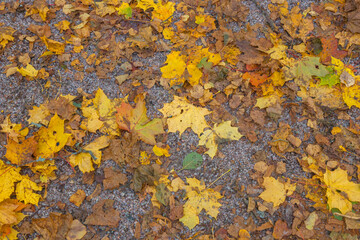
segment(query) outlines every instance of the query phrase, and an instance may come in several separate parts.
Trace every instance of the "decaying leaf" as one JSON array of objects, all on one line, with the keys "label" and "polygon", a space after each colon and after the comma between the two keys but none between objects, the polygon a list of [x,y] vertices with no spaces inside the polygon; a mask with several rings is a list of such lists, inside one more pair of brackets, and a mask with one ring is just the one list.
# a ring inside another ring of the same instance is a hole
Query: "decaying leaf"
[{"label": "decaying leaf", "polygon": [[18,143],[10,138],[8,143],[6,146],[6,152],[5,157],[12,163],[18,165],[25,164],[31,162],[35,160],[32,156],[37,147],[37,143],[34,138],[35,137],[31,137],[26,139],[22,142]]},{"label": "decaying leaf", "polygon": [[114,207],[113,209],[114,201],[115,200],[107,199],[103,199],[94,205],[92,209],[93,213],[86,218],[85,223],[86,224],[92,225],[107,226],[115,228],[118,224],[120,220],[120,214]]},{"label": "decaying leaf", "polygon": [[294,79],[295,83],[301,86],[307,87],[309,84],[313,76],[320,77],[325,77],[329,72],[326,67],[322,64],[320,63],[320,59],[317,57],[304,57],[301,61],[297,62],[287,71],[285,71],[285,76],[287,80],[288,81]]}]

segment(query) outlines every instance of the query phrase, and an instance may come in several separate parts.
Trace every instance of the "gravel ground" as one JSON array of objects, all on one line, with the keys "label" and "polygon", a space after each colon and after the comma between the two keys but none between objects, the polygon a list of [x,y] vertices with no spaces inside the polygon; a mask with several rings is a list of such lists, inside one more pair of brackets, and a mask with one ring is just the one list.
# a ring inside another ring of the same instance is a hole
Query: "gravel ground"
[{"label": "gravel ground", "polygon": [[[186,170],[177,173],[181,178],[194,177],[204,180],[205,184],[210,184],[230,168],[230,172],[218,180],[214,187],[222,185],[222,192],[225,196],[217,220],[213,222],[203,214],[200,224],[193,229],[189,235],[200,231],[209,234],[213,231],[232,224],[234,217],[241,216],[247,219],[251,215],[247,211],[247,202],[248,196],[246,192],[238,193],[241,186],[251,186],[257,183],[249,178],[255,162],[253,155],[264,150],[268,163],[286,162],[287,171],[283,176],[291,178],[295,177],[300,178],[306,176],[297,161],[295,154],[286,154],[286,160],[272,153],[268,144],[275,131],[268,131],[260,130],[259,139],[255,144],[244,138],[238,141],[234,141],[222,144],[220,148],[223,158],[205,159],[204,166],[194,171]],[[91,194],[97,185],[96,181],[90,185],[83,184],[81,172],[77,171],[76,175],[71,177],[64,181],[56,180],[48,186],[46,200],[39,203],[39,210],[32,214],[31,218],[47,217],[50,212],[68,212],[81,221],[85,220],[93,205],[102,199],[115,199],[115,208],[120,211],[121,220],[118,228],[95,227],[98,239],[107,235],[110,239],[133,239],[135,224],[141,221],[142,216],[148,214],[151,209],[151,203],[149,197],[141,201],[132,189],[127,184],[115,190],[103,190],[100,195],[89,201],[85,200],[79,208],[69,202],[69,197],[79,189],[83,189],[87,196]],[[46,80],[28,81],[16,75],[6,77],[4,73],[0,73],[0,109],[3,116],[10,115],[13,122],[19,122],[26,123],[26,117],[30,108],[34,105],[38,105],[60,94],[67,94],[78,95],[77,89],[81,88],[87,93],[91,93],[101,87],[109,98],[123,97],[114,77],[124,73],[118,65],[113,71],[114,75],[107,79],[99,79],[95,73],[85,73],[82,81],[75,80],[71,72],[63,70],[60,65],[53,65],[50,88],[46,89],[44,87]],[[177,134],[169,133],[166,143],[171,147],[168,170],[180,170],[182,166],[182,160],[187,153],[193,151],[199,140],[196,134],[187,130],[181,137]],[[162,116],[157,109],[162,108],[164,103],[171,102],[173,93],[157,84],[148,90],[147,105],[149,117]],[[27,33],[28,25],[37,23],[30,18],[25,16],[24,12],[2,14],[0,22],[17,29],[16,36]],[[9,64],[8,57],[17,56],[28,51],[28,42],[17,40],[0,53],[0,70]],[[140,60],[144,66],[150,66],[157,72],[166,59],[167,52],[160,52],[149,58],[134,58],[135,61]],[[242,1],[250,10],[247,20],[250,24],[260,23],[264,24],[264,16],[251,1]],[[284,113],[278,122],[283,121],[291,124],[291,128],[299,130],[297,134],[301,139],[309,129],[304,122],[291,123],[289,114]],[[39,57],[45,49],[35,44],[36,47],[31,51],[32,63],[37,70],[48,63]],[[53,34],[52,39],[61,40],[61,35],[53,25],[60,19],[67,19],[65,15],[58,11],[57,16],[49,24]],[[72,169],[64,162],[57,162],[58,169],[57,176],[72,175]],[[256,224],[260,225],[268,220],[274,222],[279,218],[278,214],[271,215],[267,212],[257,220]],[[101,175],[104,168],[110,166],[118,169],[131,176],[111,161],[105,161],[94,175]],[[78,58],[86,66],[85,59],[78,56],[81,54],[73,54],[70,61]],[[300,6],[306,9],[313,1],[301,1]],[[259,1],[261,6],[266,9],[270,1]],[[62,202],[67,205],[63,210],[55,203]],[[5,148],[0,146],[0,157],[5,153]],[[268,122],[265,127],[272,127],[276,122]],[[90,47],[86,51],[90,54],[95,50]],[[239,25],[234,25],[232,30],[237,31]],[[257,237],[269,235],[266,231]],[[289,1],[290,5],[294,5],[298,1]],[[288,211],[281,206],[279,212]],[[24,2],[25,5],[33,2],[28,0]],[[227,107],[230,113],[237,114]],[[20,240],[26,238],[20,236]],[[47,3],[53,4],[51,0]],[[354,111],[354,115],[359,113]]]}]

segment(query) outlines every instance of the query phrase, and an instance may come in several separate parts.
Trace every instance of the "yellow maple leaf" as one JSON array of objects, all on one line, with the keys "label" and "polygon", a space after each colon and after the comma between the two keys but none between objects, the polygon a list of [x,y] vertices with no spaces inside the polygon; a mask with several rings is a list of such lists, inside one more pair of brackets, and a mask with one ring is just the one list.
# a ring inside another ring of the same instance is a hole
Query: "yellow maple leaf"
[{"label": "yellow maple leaf", "polygon": [[171,17],[173,14],[175,10],[175,3],[171,2],[166,2],[168,3],[163,4],[161,0],[158,0],[156,4],[153,0],[137,0],[138,4],[135,6],[142,9],[145,11],[151,8],[153,9],[152,14],[152,19],[156,18],[162,20],[162,21],[167,20],[171,22]]},{"label": "yellow maple leaf", "polygon": [[51,114],[46,106],[46,104],[42,104],[38,107],[33,105],[33,109],[29,110],[29,114],[30,118],[26,121],[30,124],[36,124],[40,123],[44,125],[46,125],[50,122],[45,118],[47,117]]},{"label": "yellow maple leaf", "polygon": [[145,11],[148,9],[153,8],[157,7],[156,6],[155,2],[152,0],[140,0],[136,1],[138,2],[136,6],[136,7],[140,8]]},{"label": "yellow maple leaf", "polygon": [[331,108],[340,108],[344,107],[344,102],[341,94],[343,94],[343,98],[345,93],[341,93],[341,91],[337,88],[331,88],[327,86],[322,86],[318,84],[320,83],[314,83],[310,82],[309,86],[305,87],[301,86],[299,91],[297,93],[298,96],[304,99],[311,97],[311,98],[315,100],[315,102],[323,106],[325,106]]},{"label": "yellow maple leaf", "polygon": [[[25,215],[21,213],[18,216],[18,211],[19,211],[25,207],[26,205],[14,199],[7,199],[7,200],[0,202],[0,226],[5,225],[11,225],[16,224],[22,220]],[[22,215],[23,217],[20,216]]]},{"label": "yellow maple leaf", "polygon": [[39,200],[41,196],[41,195],[38,194],[33,192],[34,191],[41,191],[42,189],[43,188],[37,185],[37,184],[26,177],[23,176],[22,180],[17,184],[16,189],[16,196],[18,200],[22,201],[26,204],[30,203],[31,204],[38,205]]},{"label": "yellow maple leaf", "polygon": [[241,52],[238,47],[232,46],[225,46],[222,51],[224,54],[224,59],[226,59],[230,64],[235,65],[239,62],[238,57],[241,53]]},{"label": "yellow maple leaf", "polygon": [[179,131],[181,135],[189,126],[199,137],[203,130],[203,129],[209,127],[205,119],[205,115],[210,114],[210,111],[205,108],[197,107],[191,104],[184,98],[179,97],[174,95],[174,101],[170,103],[165,103],[163,108],[159,110],[167,119],[167,121],[169,132],[175,132]]},{"label": "yellow maple leaf", "polygon": [[49,39],[45,37],[41,37],[41,39],[44,43],[49,51],[50,51],[58,55],[60,55],[64,53],[65,49],[65,44],[51,39]]},{"label": "yellow maple leaf", "polygon": [[270,34],[270,38],[274,46],[270,49],[266,51],[265,52],[269,54],[272,59],[278,60],[285,59],[287,58],[286,51],[288,48],[287,46],[282,44],[282,40],[275,34]]},{"label": "yellow maple leaf", "polygon": [[343,91],[342,96],[343,100],[349,108],[349,109],[353,106],[360,108],[360,86],[356,84],[352,86],[344,88]]},{"label": "yellow maple leaf", "polygon": [[56,24],[53,25],[56,27],[62,34],[62,32],[70,29],[70,22],[66,20],[63,20]]},{"label": "yellow maple leaf", "polygon": [[261,193],[259,197],[268,202],[273,202],[275,208],[285,201],[286,196],[290,196],[294,191],[296,188],[296,184],[291,184],[290,182],[282,183],[274,178],[272,177],[264,177],[264,182],[263,184],[265,188],[265,191]]},{"label": "yellow maple leaf", "polygon": [[95,6],[96,6],[95,13],[96,11],[96,14],[102,17],[104,17],[106,15],[110,15],[117,11],[116,10],[115,7],[110,5],[105,2],[107,1],[100,1],[102,2],[97,2]]},{"label": "yellow maple leaf", "polygon": [[57,178],[55,172],[56,169],[57,171],[57,168],[54,162],[54,161],[47,160],[45,161],[36,162],[36,163],[29,166],[33,173],[39,174],[40,176],[40,181],[43,183],[48,183],[50,179],[51,180],[55,180]]},{"label": "yellow maple leaf", "polygon": [[[341,169],[340,167],[335,170],[331,171],[327,169],[324,175],[324,182],[327,186],[327,190],[326,195],[328,199],[328,204],[330,209],[337,208],[344,214],[352,210],[352,205],[350,201],[355,202],[360,202],[360,184],[357,184],[348,180],[348,176],[347,171]],[[345,195],[341,193],[347,194]]]},{"label": "yellow maple leaf", "polygon": [[163,156],[168,157],[172,155],[169,152],[170,147],[168,144],[167,146],[163,148],[159,147],[156,144],[153,148],[153,151],[156,156]]},{"label": "yellow maple leaf", "polygon": [[90,106],[88,107],[84,105],[81,109],[83,115],[86,119],[82,121],[81,126],[79,126],[83,129],[94,133],[101,128],[102,128],[103,124],[103,122],[99,119],[99,115],[97,111],[94,106]]},{"label": "yellow maple leaf", "polygon": [[282,102],[281,97],[283,94],[279,91],[278,90],[266,96],[257,98],[256,101],[257,101],[255,107],[259,107],[261,109],[267,108],[273,106],[278,103],[280,103]]},{"label": "yellow maple leaf", "polygon": [[0,44],[4,49],[6,45],[7,45],[9,41],[13,41],[14,39],[13,34],[16,30],[11,27],[2,27],[2,25],[4,24],[0,23]]},{"label": "yellow maple leaf", "polygon": [[216,125],[212,128],[214,129],[204,131],[202,135],[200,136],[199,145],[205,145],[209,150],[205,153],[209,155],[212,159],[214,157],[217,152],[218,147],[217,140],[221,139],[228,140],[239,140],[243,135],[240,134],[237,127],[231,127],[231,121],[227,121],[219,124],[214,124]]},{"label": "yellow maple leaf", "polygon": [[102,89],[98,89],[95,95],[94,99],[88,100],[83,101],[82,111],[83,115],[86,119],[82,121],[81,128],[87,130],[91,132],[95,132],[98,130],[103,133],[106,133],[112,135],[119,135],[119,131],[118,126],[116,122],[116,115],[115,117],[116,110],[115,106],[121,99],[116,99],[110,100],[103,91]]},{"label": "yellow maple leaf", "polygon": [[180,55],[182,53],[179,51],[172,51],[171,53],[167,55],[167,59],[165,62],[166,66],[160,68],[162,73],[162,77],[171,79],[174,78],[180,78],[183,74],[185,70],[186,67],[185,58],[184,56]]},{"label": "yellow maple leaf", "polygon": [[186,178],[187,182],[189,185],[185,187],[186,192],[186,196],[187,202],[183,205],[184,211],[184,216],[179,220],[190,229],[194,228],[199,222],[199,218],[198,216],[203,209],[205,210],[207,214],[208,214],[216,219],[219,212],[219,208],[222,204],[217,201],[222,198],[222,195],[218,192],[211,188],[206,188],[205,183],[195,178]]},{"label": "yellow maple leaf", "polygon": [[198,46],[192,49],[191,50],[191,54],[189,54],[188,60],[187,69],[190,75],[188,81],[192,86],[199,84],[200,80],[203,75],[202,71],[200,70],[199,65],[203,61],[205,60],[213,66],[219,64],[221,60],[221,58],[220,54],[217,54],[209,52],[209,48],[203,48],[200,46]]},{"label": "yellow maple leaf", "polygon": [[28,65],[24,68],[22,67],[19,69],[18,67],[17,70],[22,76],[26,77],[35,78],[38,74],[39,71],[34,68],[31,64],[26,64]]},{"label": "yellow maple leaf", "polygon": [[11,122],[9,115],[8,115],[0,126],[1,128],[0,132],[6,133],[8,136],[8,137],[17,142],[18,142],[24,139],[27,135],[29,131],[29,129],[27,128],[22,128],[24,127],[20,124],[16,124]]},{"label": "yellow maple leaf", "polygon": [[19,143],[11,139],[10,138],[6,146],[6,152],[5,157],[13,164],[20,165],[29,162],[34,161],[33,157],[32,156],[37,147],[37,143],[34,138],[35,137],[30,137],[23,141],[23,142]]},{"label": "yellow maple leaf", "polygon": [[99,165],[100,165],[101,161],[102,152],[99,150],[107,147],[110,143],[110,138],[106,136],[101,136],[89,144],[84,147],[82,151],[76,154],[71,155],[69,158],[69,162],[74,166],[78,166],[80,171],[84,173],[86,172],[90,172],[94,170],[93,165],[93,163]]},{"label": "yellow maple leaf", "polygon": [[165,21],[171,22],[171,19],[173,14],[175,10],[175,3],[170,1],[164,4],[163,5],[161,0],[156,4],[156,6],[152,14],[152,18],[154,19],[155,18],[160,19],[161,21]]},{"label": "yellow maple leaf", "polygon": [[270,81],[271,80],[274,86],[283,86],[285,84],[285,80],[284,75],[282,71],[278,71],[274,72],[270,77]]},{"label": "yellow maple leaf", "polygon": [[14,191],[15,187],[15,183],[21,180],[23,178],[22,177],[19,172],[20,172],[21,168],[15,168],[15,167],[4,164],[0,159],[0,202],[4,201],[6,199],[10,198],[11,195]]},{"label": "yellow maple leaf", "polygon": [[11,227],[17,224],[24,219],[26,215],[20,212],[20,211],[26,207],[26,205],[14,199],[7,199],[7,200],[0,202],[0,226],[1,230],[0,235],[0,239],[5,240],[13,240],[18,239],[17,236],[18,232]]},{"label": "yellow maple leaf", "polygon": [[55,114],[51,119],[49,123],[48,128],[43,127],[39,129],[39,130],[36,134],[38,142],[37,148],[34,154],[37,157],[48,158],[52,158],[56,152],[60,151],[65,145],[67,141],[72,134],[64,133],[64,121]]}]

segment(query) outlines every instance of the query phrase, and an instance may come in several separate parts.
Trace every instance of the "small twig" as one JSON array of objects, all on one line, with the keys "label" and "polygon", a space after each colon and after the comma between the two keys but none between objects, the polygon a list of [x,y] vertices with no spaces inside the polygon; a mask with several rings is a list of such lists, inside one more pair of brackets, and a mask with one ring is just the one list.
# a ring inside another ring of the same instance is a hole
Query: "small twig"
[{"label": "small twig", "polygon": [[337,212],[332,213],[337,216],[339,216],[347,218],[356,220],[360,220],[360,216],[358,215],[354,216],[350,216],[345,214],[343,214]]}]

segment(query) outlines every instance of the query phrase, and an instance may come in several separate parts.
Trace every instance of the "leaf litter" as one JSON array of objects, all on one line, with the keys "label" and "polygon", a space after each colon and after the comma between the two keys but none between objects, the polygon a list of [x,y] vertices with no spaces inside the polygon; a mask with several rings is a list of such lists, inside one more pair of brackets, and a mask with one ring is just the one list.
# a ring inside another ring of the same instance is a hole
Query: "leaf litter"
[{"label": "leaf litter", "polygon": [[[1,121],[1,153],[0,226],[2,239],[32,238],[57,239],[115,239],[121,237],[159,239],[220,239],[301,238],[354,239],[359,228],[359,165],[356,161],[360,154],[358,136],[360,132],[359,119],[358,32],[357,17],[359,10],[356,0],[336,1],[297,5],[286,1],[257,2],[227,1],[172,2],[147,0],[127,1],[53,1],[36,0],[27,2],[6,2],[0,4],[0,13],[5,19],[0,25],[0,45],[5,88]],[[267,24],[247,24],[249,9],[257,9]],[[31,89],[32,93],[21,97],[23,104],[16,105],[19,89]],[[9,20],[9,16],[26,24],[23,28]],[[164,96],[154,98],[150,93],[155,91]],[[123,229],[132,229],[122,235]]]}]

